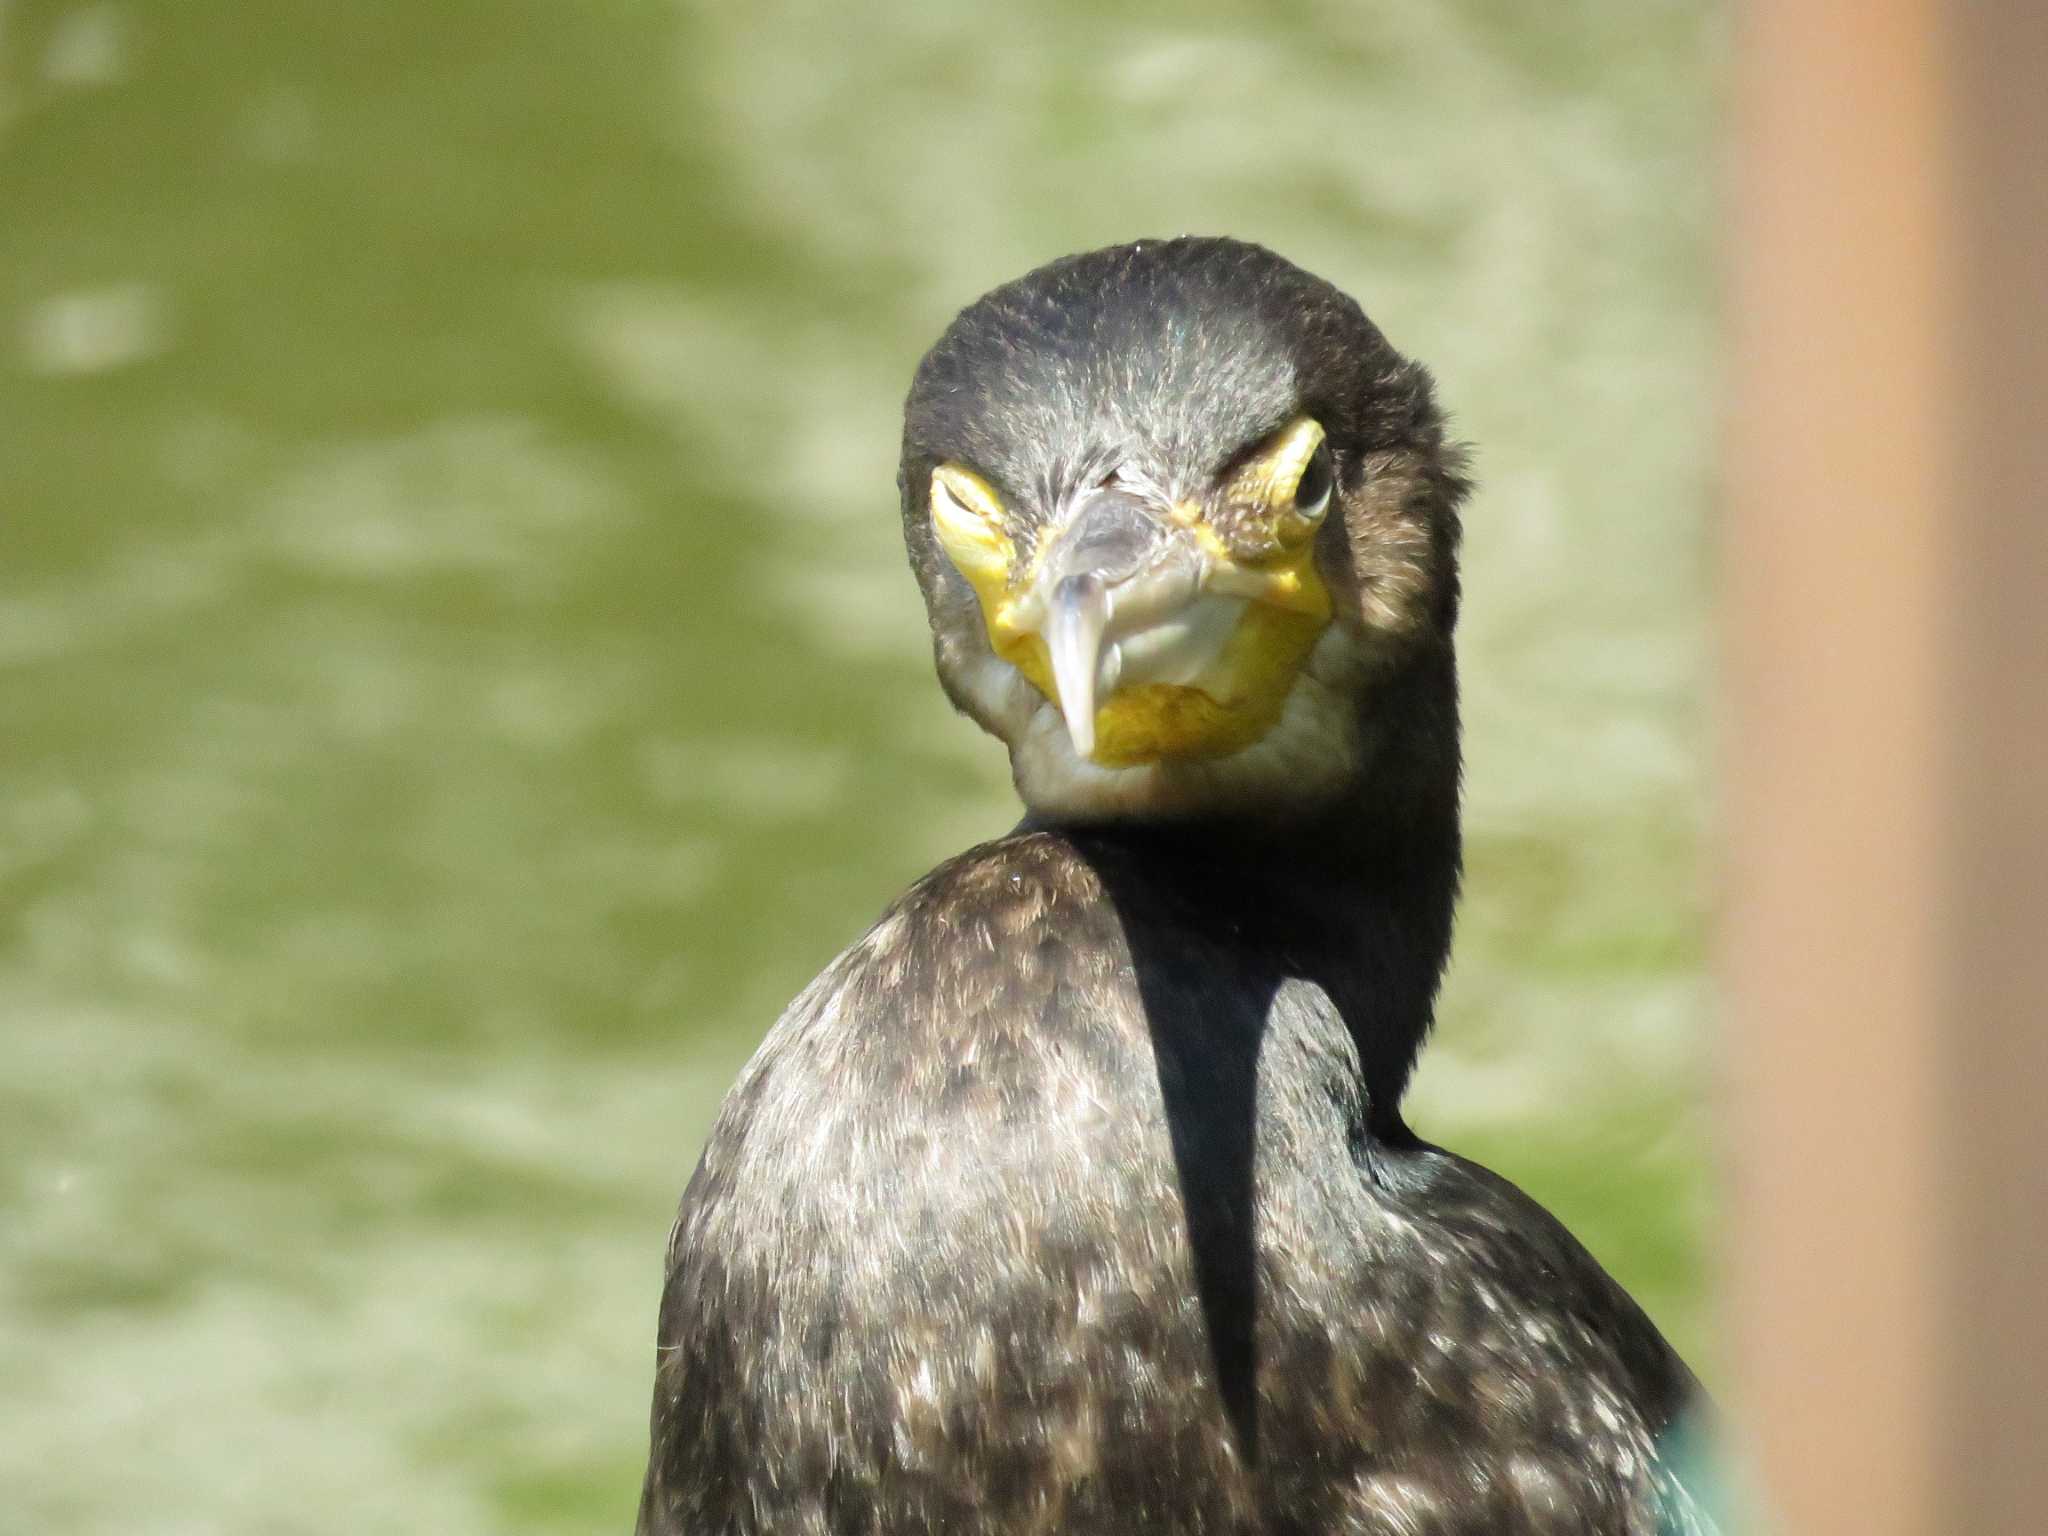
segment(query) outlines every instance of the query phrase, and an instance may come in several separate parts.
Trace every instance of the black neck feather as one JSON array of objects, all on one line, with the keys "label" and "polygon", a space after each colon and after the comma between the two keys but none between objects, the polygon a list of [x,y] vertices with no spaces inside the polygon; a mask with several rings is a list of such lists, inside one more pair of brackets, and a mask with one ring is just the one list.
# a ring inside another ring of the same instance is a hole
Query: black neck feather
[{"label": "black neck feather", "polygon": [[1125,917],[1135,951],[1163,902],[1173,923],[1282,980],[1295,976],[1320,985],[1341,1010],[1359,1051],[1375,1134],[1406,1137],[1397,1109],[1418,1051],[1431,1026],[1435,999],[1448,954],[1461,869],[1458,724],[1454,659],[1448,641],[1411,661],[1373,693],[1362,709],[1361,728],[1369,745],[1365,769],[1347,793],[1309,817],[1279,821],[1251,816],[1049,827],[1030,819],[1025,826],[1057,831],[1095,866]]}]

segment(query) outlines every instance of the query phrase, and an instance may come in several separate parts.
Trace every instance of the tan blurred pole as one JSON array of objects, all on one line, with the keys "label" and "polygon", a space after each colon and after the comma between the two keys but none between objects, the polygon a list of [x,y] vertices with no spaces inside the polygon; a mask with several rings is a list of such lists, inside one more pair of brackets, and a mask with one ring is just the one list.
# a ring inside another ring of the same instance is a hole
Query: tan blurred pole
[{"label": "tan blurred pole", "polygon": [[1959,276],[1965,291],[1957,499],[1967,531],[1958,542],[1955,687],[1953,967],[1943,1024],[1955,1047],[1946,1107],[1957,1132],[1952,1172],[1957,1322],[1943,1414],[1949,1460],[1944,1471],[1960,1502],[1952,1531],[2048,1533],[2048,2],[2004,0],[1955,7],[1961,216]]},{"label": "tan blurred pole", "polygon": [[1730,1294],[1738,1345],[1738,1401],[1770,1501],[1784,1532],[1996,1536],[2048,1531],[2048,864],[2048,141],[2048,6],[2037,0],[1943,7],[1929,0],[1750,0],[1741,37],[1738,96],[1726,625],[1729,852],[1724,931],[1734,1183]]}]

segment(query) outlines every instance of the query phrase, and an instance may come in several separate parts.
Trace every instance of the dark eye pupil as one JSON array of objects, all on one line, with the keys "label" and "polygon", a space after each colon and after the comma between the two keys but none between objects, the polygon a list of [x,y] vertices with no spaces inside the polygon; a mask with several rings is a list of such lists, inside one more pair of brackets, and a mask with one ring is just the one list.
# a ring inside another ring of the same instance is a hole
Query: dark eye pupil
[{"label": "dark eye pupil", "polygon": [[1317,505],[1328,495],[1332,487],[1334,474],[1331,452],[1326,443],[1318,447],[1301,474],[1294,496],[1296,508],[1308,508]]}]

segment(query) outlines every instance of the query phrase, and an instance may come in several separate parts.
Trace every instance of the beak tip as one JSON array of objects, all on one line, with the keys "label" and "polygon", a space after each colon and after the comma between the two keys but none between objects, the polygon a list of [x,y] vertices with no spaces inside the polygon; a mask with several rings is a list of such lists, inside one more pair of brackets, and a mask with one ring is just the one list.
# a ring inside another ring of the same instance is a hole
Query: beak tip
[{"label": "beak tip", "polygon": [[1095,731],[1092,716],[1076,710],[1066,712],[1066,725],[1075,754],[1084,760],[1092,759],[1095,746]]}]

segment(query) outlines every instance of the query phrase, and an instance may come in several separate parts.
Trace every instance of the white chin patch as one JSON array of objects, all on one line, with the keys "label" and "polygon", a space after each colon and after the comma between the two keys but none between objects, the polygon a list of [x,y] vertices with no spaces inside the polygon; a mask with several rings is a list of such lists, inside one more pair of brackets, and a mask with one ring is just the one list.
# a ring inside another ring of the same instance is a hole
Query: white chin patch
[{"label": "white chin patch", "polygon": [[1354,702],[1368,664],[1355,637],[1333,624],[1322,633],[1293,684],[1279,720],[1260,741],[1227,756],[1118,767],[1105,766],[1077,756],[1060,711],[1011,665],[988,652],[974,659],[962,680],[982,722],[1009,745],[1015,784],[1029,810],[1060,821],[1185,817],[1237,808],[1278,816],[1309,811],[1333,798],[1358,772],[1361,753]]}]

